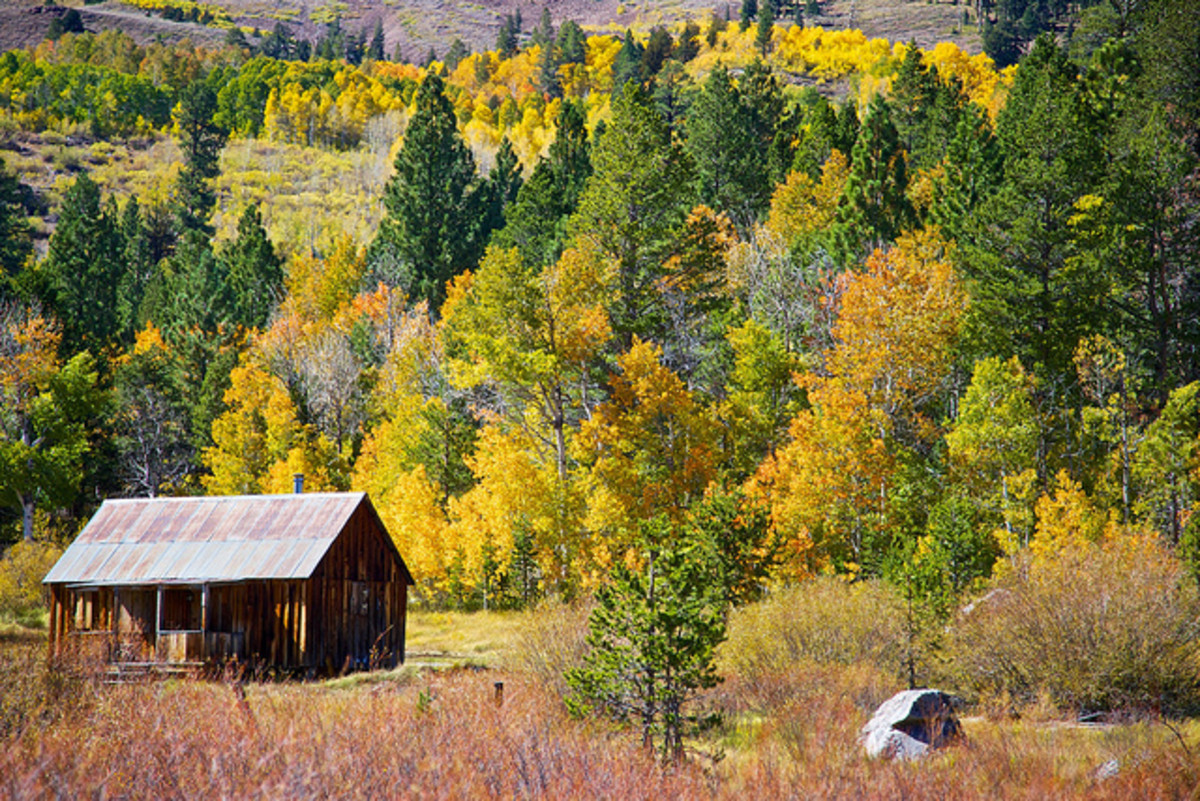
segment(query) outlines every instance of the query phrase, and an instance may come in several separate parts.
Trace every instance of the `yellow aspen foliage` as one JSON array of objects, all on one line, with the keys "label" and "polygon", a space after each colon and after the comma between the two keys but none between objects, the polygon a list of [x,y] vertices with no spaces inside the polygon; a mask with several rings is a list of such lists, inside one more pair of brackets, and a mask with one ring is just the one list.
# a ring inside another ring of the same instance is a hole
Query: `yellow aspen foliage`
[{"label": "yellow aspen foliage", "polygon": [[507,91],[510,97],[523,99],[536,92],[534,77],[537,67],[537,56],[538,48],[526,48],[520,50],[511,58],[500,60],[491,76],[491,83],[496,86],[503,86]]},{"label": "yellow aspen foliage", "polygon": [[1017,357],[1004,361],[994,357],[976,362],[971,382],[959,404],[959,414],[945,438],[953,478],[981,508],[992,513],[999,527],[996,534],[1006,552],[1014,553],[1029,542],[1034,522],[1033,504],[1037,496],[1036,454],[1040,435],[1040,425],[1033,402],[1034,378],[1025,371]]},{"label": "yellow aspen foliage", "polygon": [[307,442],[289,449],[286,455],[271,466],[265,481],[263,491],[272,494],[286,494],[293,491],[293,482],[295,474],[302,474],[305,478],[304,488],[306,492],[343,491],[349,488],[349,469],[343,456],[339,454],[335,444],[323,435],[318,434]]},{"label": "yellow aspen foliage", "polygon": [[365,252],[350,237],[344,236],[336,244],[333,251],[323,259],[301,253],[294,258],[288,268],[285,283],[288,295],[285,305],[293,309],[304,320],[326,319],[331,317],[345,304],[351,301],[356,295],[366,269]]},{"label": "yellow aspen foliage", "polygon": [[662,513],[679,520],[690,503],[700,498],[716,474],[717,451],[714,426],[705,410],[670,369],[661,364],[661,348],[635,337],[631,349],[618,359],[618,373],[610,377],[611,394],[581,426],[574,442],[575,455],[586,468],[589,494],[588,527],[621,545],[636,530],[637,522]]},{"label": "yellow aspen foliage", "polygon": [[844,273],[838,318],[832,331],[836,345],[826,357],[826,370],[866,398],[880,434],[929,443],[938,435],[937,422],[927,415],[924,408],[943,388],[950,366],[950,353],[968,300],[952,264],[953,248],[933,228],[902,235],[888,253],[877,251],[868,259],[864,273]]},{"label": "yellow aspen foliage", "polygon": [[945,168],[941,163],[933,167],[918,169],[912,176],[905,193],[917,214],[919,218],[926,218],[935,198],[936,187],[944,180]]},{"label": "yellow aspen foliage", "polygon": [[387,78],[398,82],[408,80],[419,83],[424,74],[424,70],[414,64],[403,62],[375,61],[370,63],[369,69],[372,76],[376,78]]},{"label": "yellow aspen foliage", "polygon": [[727,461],[739,475],[748,475],[754,471],[763,458],[773,455],[783,440],[789,422],[797,411],[795,401],[800,392],[791,378],[802,366],[801,359],[788,351],[782,339],[753,318],[748,318],[742,325],[729,331],[726,337],[734,354],[734,366],[728,386],[728,395],[718,406],[718,414],[726,430],[727,442],[724,449]]},{"label": "yellow aspen foliage", "polygon": [[[539,449],[519,430],[505,432],[497,425],[486,425],[480,433],[475,452],[466,461],[477,481],[476,485],[459,498],[451,499],[448,510],[451,521],[447,533],[449,552],[459,554],[459,565],[469,586],[475,586],[484,576],[485,561],[491,559],[500,570],[507,569],[513,550],[515,527],[519,525],[534,533],[536,541],[543,542],[556,528],[555,500],[558,494],[553,462],[540,462],[535,455]],[[446,563],[443,568],[448,571],[452,565]]]},{"label": "yellow aspen foliage", "polygon": [[382,520],[421,588],[439,587],[445,582],[445,565],[450,563],[446,533],[448,522],[440,504],[441,490],[427,479],[424,465],[389,473],[386,480],[375,476],[370,468],[376,463],[368,441],[359,459],[351,486],[354,490],[368,492]]},{"label": "yellow aspen foliage", "polygon": [[10,331],[5,332],[15,344],[15,350],[4,354],[4,358],[0,364],[0,388],[6,401],[22,407],[46,387],[50,379],[59,369],[57,353],[61,338],[61,331],[55,323],[40,315],[13,315],[17,318],[10,324]]},{"label": "yellow aspen foliage", "polygon": [[834,344],[824,355],[824,370],[797,379],[808,392],[809,407],[796,415],[789,428],[790,442],[762,464],[748,489],[769,503],[774,527],[790,547],[790,570],[799,576],[831,566],[854,573],[868,552],[871,542],[889,532],[889,500],[899,451],[930,446],[939,432],[926,407],[943,388],[950,365],[950,352],[966,300],[946,253],[946,244],[931,230],[903,236],[889,253],[876,252],[868,261],[864,272],[841,275],[840,309],[832,331]]},{"label": "yellow aspen foliage", "polygon": [[831,225],[849,175],[849,163],[844,154],[834,149],[823,165],[820,182],[815,182],[804,172],[791,172],[784,183],[778,185],[773,193],[768,220],[765,226],[789,245],[801,238],[826,229]]},{"label": "yellow aspen foliage", "polygon": [[1013,79],[1013,73],[1009,71],[998,72],[992,59],[985,52],[970,56],[955,44],[950,42],[941,42],[923,53],[923,62],[936,68],[943,81],[953,77],[962,82],[963,89],[969,99],[987,111],[993,120],[1003,103]]},{"label": "yellow aspen foliage", "polygon": [[211,475],[203,477],[202,482],[208,494],[217,495],[240,494],[257,494],[267,490],[270,470],[277,460],[286,460],[288,452],[299,444],[303,434],[292,399],[283,383],[269,372],[254,364],[248,353],[243,355],[230,375],[231,384],[224,397],[227,410],[213,422],[213,445],[204,450],[203,460]]},{"label": "yellow aspen foliage", "polygon": [[768,457],[748,484],[749,493],[768,502],[773,526],[784,545],[784,573],[800,579],[835,565],[853,573],[861,563],[868,540],[887,526],[887,499],[896,461],[871,421],[866,397],[838,379],[812,380],[809,386],[810,409],[799,412],[788,427],[790,442],[773,457]]},{"label": "yellow aspen foliage", "polygon": [[587,73],[587,88],[596,93],[611,93],[612,83],[613,65],[622,45],[621,38],[609,35],[588,36],[585,57],[585,62]]},{"label": "yellow aspen foliage", "polygon": [[775,57],[780,66],[793,71],[808,72],[823,80],[832,80],[855,73],[869,73],[878,65],[893,56],[892,46],[883,38],[868,39],[862,31],[855,29],[827,31],[819,27],[792,27],[783,32],[775,46]]},{"label": "yellow aspen foliage", "polygon": [[1118,524],[1111,514],[1097,504],[1064,469],[1057,474],[1053,490],[1041,496],[1036,503],[1036,529],[1029,546],[1034,563],[1053,561],[1067,552],[1116,539],[1121,532]]}]

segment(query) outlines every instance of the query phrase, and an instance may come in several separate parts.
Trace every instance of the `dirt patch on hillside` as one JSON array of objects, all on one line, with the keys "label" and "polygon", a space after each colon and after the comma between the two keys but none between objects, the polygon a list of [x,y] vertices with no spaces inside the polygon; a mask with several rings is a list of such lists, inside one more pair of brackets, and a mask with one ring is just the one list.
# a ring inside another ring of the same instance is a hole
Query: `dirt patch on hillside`
[{"label": "dirt patch on hillside", "polygon": [[[421,60],[431,48],[440,57],[456,37],[473,50],[493,49],[502,19],[520,9],[525,36],[535,27],[544,7],[557,25],[570,18],[594,32],[621,32],[626,28],[645,30],[659,24],[671,26],[690,18],[704,24],[713,13],[737,20],[741,2],[713,3],[702,0],[549,0],[545,2],[522,2],[511,0],[252,0],[208,0],[225,8],[238,24],[266,31],[281,23],[294,36],[315,40],[324,32],[326,20],[339,13],[345,32],[371,34],[377,22],[383,25],[388,59],[399,49],[405,60]],[[867,35],[897,41],[914,40],[923,47],[950,40],[971,52],[979,52],[979,38],[973,23],[963,24],[964,5],[902,0],[826,0],[822,16],[807,18],[808,24],[819,24],[828,29],[861,28]],[[188,38],[197,43],[218,44],[226,35],[222,29],[190,23],[172,22],[145,11],[113,1],[79,8],[86,29],[95,32],[110,28],[121,29],[142,44],[159,39],[170,42]],[[27,0],[7,0],[0,8],[0,50],[32,46],[43,40],[53,18],[66,12],[63,6],[49,7]]]}]

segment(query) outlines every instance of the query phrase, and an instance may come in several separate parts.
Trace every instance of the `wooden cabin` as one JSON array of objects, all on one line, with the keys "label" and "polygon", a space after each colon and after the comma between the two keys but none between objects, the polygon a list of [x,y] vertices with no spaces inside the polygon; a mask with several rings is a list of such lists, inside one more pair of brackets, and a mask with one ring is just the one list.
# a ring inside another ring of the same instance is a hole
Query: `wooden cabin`
[{"label": "wooden cabin", "polygon": [[190,665],[236,660],[241,664],[311,673],[394,666],[404,661],[407,590],[414,580],[365,493],[312,493],[287,495],[107,500],[43,580],[51,595],[49,646],[52,658],[83,652],[109,662]]}]

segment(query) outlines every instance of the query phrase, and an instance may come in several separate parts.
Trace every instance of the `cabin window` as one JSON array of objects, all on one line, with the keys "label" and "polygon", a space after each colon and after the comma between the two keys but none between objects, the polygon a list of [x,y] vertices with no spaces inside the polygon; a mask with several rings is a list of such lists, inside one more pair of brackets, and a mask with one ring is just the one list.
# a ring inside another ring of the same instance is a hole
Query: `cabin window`
[{"label": "cabin window", "polygon": [[169,588],[164,590],[163,596],[162,625],[162,630],[199,630],[201,626],[201,590],[192,588]]}]

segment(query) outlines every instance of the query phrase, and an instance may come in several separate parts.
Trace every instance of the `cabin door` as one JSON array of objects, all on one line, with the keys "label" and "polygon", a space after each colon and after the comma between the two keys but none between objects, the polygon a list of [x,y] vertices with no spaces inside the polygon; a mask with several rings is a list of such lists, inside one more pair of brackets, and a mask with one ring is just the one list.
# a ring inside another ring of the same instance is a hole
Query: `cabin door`
[{"label": "cabin door", "polygon": [[118,599],[117,613],[118,619],[118,649],[116,661],[131,662],[148,661],[153,657],[156,631],[157,609],[157,592],[152,589],[131,589],[121,588],[117,591]]}]

